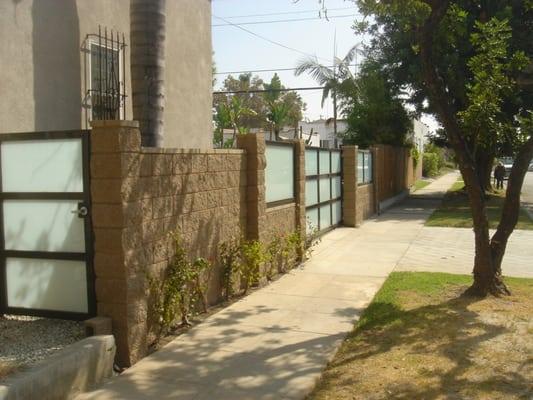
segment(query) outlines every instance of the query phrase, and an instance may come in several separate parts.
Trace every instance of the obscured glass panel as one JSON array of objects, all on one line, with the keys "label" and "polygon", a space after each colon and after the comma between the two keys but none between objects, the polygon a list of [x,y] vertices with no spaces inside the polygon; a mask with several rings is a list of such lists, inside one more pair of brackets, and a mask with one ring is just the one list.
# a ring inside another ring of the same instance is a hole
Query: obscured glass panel
[{"label": "obscured glass panel", "polygon": [[317,175],[318,175],[318,152],[319,151],[315,150],[306,149],[305,154],[305,170],[306,176]]},{"label": "obscured glass panel", "polygon": [[320,190],[320,202],[322,202],[327,201],[331,199],[330,188],[330,178],[321,178],[319,182]]},{"label": "obscured glass panel", "polygon": [[5,244],[5,248],[9,250],[72,252],[85,252],[84,219],[77,216],[78,201],[66,200],[5,200],[3,203]]},{"label": "obscured glass panel", "polygon": [[331,208],[330,204],[326,204],[328,205],[321,206],[320,209],[320,230],[326,229],[332,225],[331,222]]},{"label": "obscured glass panel", "polygon": [[362,152],[358,152],[357,163],[357,183],[361,185],[364,181],[364,153]]},{"label": "obscured glass panel", "polygon": [[339,152],[335,151],[331,153],[331,172],[334,173],[340,173],[341,171],[341,153]]},{"label": "obscured glass panel", "polygon": [[266,160],[267,162],[265,180],[266,184],[266,203],[271,202],[294,198],[294,152],[292,146],[287,146],[267,145],[266,152]]},{"label": "obscured glass panel", "polygon": [[338,198],[341,197],[341,191],[342,193],[341,186],[341,177],[339,176],[332,178],[332,199]]},{"label": "obscured glass panel", "polygon": [[366,181],[369,183],[373,181],[373,157],[372,153],[368,153],[367,162],[365,166],[367,166],[367,172]]},{"label": "obscured glass panel", "polygon": [[316,228],[317,230],[319,226],[318,213],[318,208],[314,208],[306,211],[306,221],[307,219],[306,226],[306,231],[309,233],[313,232]]},{"label": "obscured glass panel", "polygon": [[32,259],[26,258],[6,258],[6,265],[7,293],[8,306],[46,310],[88,313],[86,274],[86,266],[84,261]]},{"label": "obscured glass panel", "polygon": [[83,192],[82,143],[80,137],[71,139],[58,139],[11,141],[1,142],[2,188],[2,192]]},{"label": "obscured glass panel", "polygon": [[337,201],[332,204],[333,224],[339,224],[342,220],[342,205],[341,201]]},{"label": "obscured glass panel", "polygon": [[306,181],[306,206],[314,205],[314,204],[318,203],[318,181],[314,179]]},{"label": "obscured glass panel", "polygon": [[320,170],[320,174],[325,174],[330,173],[330,152],[326,150],[320,150],[319,153]]}]

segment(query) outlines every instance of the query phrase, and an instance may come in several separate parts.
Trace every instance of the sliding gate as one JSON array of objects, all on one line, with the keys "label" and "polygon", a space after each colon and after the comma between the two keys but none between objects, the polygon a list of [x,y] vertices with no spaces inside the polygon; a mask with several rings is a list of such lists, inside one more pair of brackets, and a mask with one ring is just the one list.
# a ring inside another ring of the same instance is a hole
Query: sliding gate
[{"label": "sliding gate", "polygon": [[76,319],[81,319],[94,314],[95,309],[94,292],[94,280],[91,261],[92,251],[91,229],[89,213],[89,195],[88,132],[70,132],[14,134],[0,135],[0,314],[17,314]]},{"label": "sliding gate", "polygon": [[306,194],[306,216],[308,223],[308,230],[316,230],[323,232],[336,227],[342,222],[342,162],[340,149],[325,149],[321,148],[307,147],[305,154]]}]

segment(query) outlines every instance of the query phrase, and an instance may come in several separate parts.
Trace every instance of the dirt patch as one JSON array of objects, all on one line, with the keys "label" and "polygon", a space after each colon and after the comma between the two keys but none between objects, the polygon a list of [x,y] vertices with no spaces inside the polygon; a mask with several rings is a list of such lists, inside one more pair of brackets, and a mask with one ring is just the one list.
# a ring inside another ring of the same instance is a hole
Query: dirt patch
[{"label": "dirt patch", "polygon": [[371,321],[368,329],[357,329],[350,335],[326,370],[320,383],[309,399],[533,399],[533,279],[528,283],[509,283],[514,296],[503,298],[489,298],[482,300],[458,297],[466,287],[462,285],[446,285],[442,290],[430,294],[417,291],[403,290],[395,292],[396,299],[393,303],[382,302],[384,321]]}]

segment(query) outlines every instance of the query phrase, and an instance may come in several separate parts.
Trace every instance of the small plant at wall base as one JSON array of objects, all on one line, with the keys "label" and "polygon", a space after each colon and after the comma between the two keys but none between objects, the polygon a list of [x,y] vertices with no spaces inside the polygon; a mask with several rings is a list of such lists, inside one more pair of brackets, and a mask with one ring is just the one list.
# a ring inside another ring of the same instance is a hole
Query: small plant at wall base
[{"label": "small plant at wall base", "polygon": [[242,279],[244,294],[246,294],[251,286],[259,284],[260,274],[260,268],[262,263],[268,260],[268,256],[263,247],[262,243],[256,240],[251,241],[244,241],[241,245],[241,254],[242,262],[240,270],[240,275]]},{"label": "small plant at wall base", "polygon": [[239,279],[240,271],[240,242],[236,239],[231,239],[220,244],[218,249],[219,253],[219,258],[222,269],[222,288],[224,292],[224,297],[226,301],[234,295],[234,288]]},{"label": "small plant at wall base", "polygon": [[416,169],[419,163],[420,159],[420,153],[416,147],[414,145],[411,149],[411,155],[413,162],[413,168]]},{"label": "small plant at wall base", "polygon": [[268,244],[266,251],[268,260],[270,264],[270,267],[267,271],[267,279],[271,280],[274,274],[274,270],[280,273],[284,271],[283,260],[283,255],[282,255],[284,248],[283,244],[284,238],[280,235],[276,235],[272,241]]},{"label": "small plant at wall base", "polygon": [[190,263],[186,251],[177,232],[170,233],[174,247],[174,254],[161,279],[150,277],[149,281],[153,299],[153,309],[159,329],[158,338],[163,334],[179,327],[176,323],[180,320],[182,326],[190,326],[189,315],[199,301],[202,305],[203,310],[207,312],[207,286],[211,276],[213,264],[202,258],[198,258]]}]

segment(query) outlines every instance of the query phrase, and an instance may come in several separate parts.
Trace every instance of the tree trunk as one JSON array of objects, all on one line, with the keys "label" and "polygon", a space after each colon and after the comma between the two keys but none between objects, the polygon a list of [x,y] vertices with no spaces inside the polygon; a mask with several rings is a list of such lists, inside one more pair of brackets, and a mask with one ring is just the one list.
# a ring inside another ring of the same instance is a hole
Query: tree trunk
[{"label": "tree trunk", "polygon": [[[517,221],[504,222],[508,229],[502,229],[496,250],[492,244],[489,235],[489,226],[486,209],[486,205],[483,187],[478,172],[475,158],[467,144],[456,117],[456,111],[448,97],[446,89],[435,68],[432,60],[434,34],[445,15],[449,5],[449,0],[444,0],[432,3],[432,12],[421,29],[418,33],[423,76],[432,105],[436,111],[440,121],[446,129],[449,141],[456,154],[469,198],[472,212],[475,238],[474,283],[464,294],[479,296],[510,294],[502,280],[499,266],[505,250],[504,246]],[[519,192],[518,201],[506,198],[505,204],[510,214],[516,213],[519,208]],[[495,257],[499,251],[500,258]]]},{"label": "tree trunk", "polygon": [[487,192],[492,189],[492,184],[491,180],[492,176],[492,169],[494,162],[494,155],[487,151],[480,149],[476,154],[476,170],[478,171],[478,175],[480,183],[484,191]]},{"label": "tree trunk", "polygon": [[134,119],[139,121],[143,146],[154,147],[162,147],[164,137],[163,124],[165,101],[164,81],[165,69],[165,12],[166,0],[130,0],[130,29],[131,51],[132,97],[133,113]]}]

